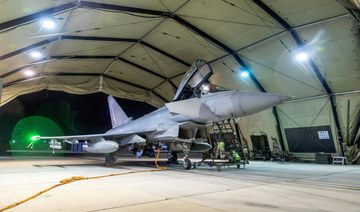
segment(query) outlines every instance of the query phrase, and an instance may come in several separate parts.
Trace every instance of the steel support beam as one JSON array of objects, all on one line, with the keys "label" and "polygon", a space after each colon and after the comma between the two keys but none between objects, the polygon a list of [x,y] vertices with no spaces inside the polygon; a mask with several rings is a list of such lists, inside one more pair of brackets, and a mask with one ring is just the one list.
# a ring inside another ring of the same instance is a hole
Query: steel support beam
[{"label": "steel support beam", "polygon": [[[116,56],[100,55],[99,56],[93,55],[56,55],[58,56],[53,56],[49,57],[50,61],[55,60],[74,59],[79,59],[77,60],[86,59],[116,59],[122,61],[126,63],[142,70],[148,73],[167,81],[174,89],[177,89],[176,85],[167,78],[159,74],[144,67],[127,60],[122,58],[116,58]],[[0,76],[0,78],[4,78],[16,73],[26,68],[37,64],[28,64],[13,70],[7,73]],[[38,63],[43,61],[46,61],[46,59],[42,59],[35,62]]]},{"label": "steel support beam", "polygon": [[170,15],[170,13],[168,12],[153,10],[146,9],[140,8],[129,7],[111,4],[99,3],[96,2],[80,1],[80,3],[79,7],[86,8],[100,9],[116,11],[127,12],[137,13],[141,14],[154,15],[161,16],[165,16],[169,17]]},{"label": "steel support beam", "polygon": [[78,40],[97,41],[101,41],[120,42],[131,42],[135,43],[138,42],[143,45],[163,55],[180,63],[186,66],[190,67],[191,65],[184,61],[150,44],[144,41],[136,39],[128,38],[123,38],[105,37],[101,37],[83,36],[62,36],[62,39],[65,40],[69,39],[70,40]]},{"label": "steel support beam", "polygon": [[276,120],[277,128],[276,126],[277,130],[277,134],[279,135],[279,141],[282,151],[285,151],[284,139],[283,138],[281,130],[280,120],[278,114],[277,109],[278,108],[274,107],[273,106],[272,111]]},{"label": "steel support beam", "polygon": [[233,56],[240,65],[249,72],[249,75],[253,82],[261,92],[266,92],[266,90],[264,88],[256,78],[248,67],[242,59],[238,56],[236,52],[235,52],[230,48],[213,37],[209,35],[193,25],[188,22],[177,15],[174,15],[173,18],[175,20],[186,27],[192,30],[201,36],[215,44]]},{"label": "steel support beam", "polygon": [[31,65],[27,65],[23,66],[19,68],[13,70],[2,75],[0,75],[0,78],[4,78],[16,73],[28,67],[33,66]]},{"label": "steel support beam", "polygon": [[[313,71],[318,79],[319,80],[329,96],[330,96],[330,100],[332,111],[333,116],[335,121],[337,135],[341,153],[344,157],[343,145],[342,147],[343,139],[338,116],[336,108],[336,102],[335,97],[333,93],[327,83],[325,79],[322,75],[315,63],[310,57],[309,59],[309,63]],[[270,8],[260,0],[253,0],[253,2],[257,5],[269,15],[273,18],[279,23],[286,29],[290,32],[293,38],[297,44],[299,48],[303,47],[305,45],[296,30],[292,27],[283,19],[278,15]]]},{"label": "steel support beam", "polygon": [[35,13],[25,16],[15,19],[2,23],[0,23],[0,31],[15,27],[29,22],[34,21],[43,17],[48,16],[76,7],[76,3],[72,2],[70,3],[69,3],[58,6],[45,10]]},{"label": "steel support beam", "polygon": [[330,100],[332,111],[334,118],[335,123],[337,130],[336,128],[336,133],[338,137],[338,140],[342,156],[344,156],[343,143],[343,138],[340,126],[340,122],[339,122],[337,110],[336,105],[337,107],[335,96],[336,95],[330,94]]},{"label": "steel support beam", "polygon": [[106,37],[88,36],[82,36],[66,35],[62,35],[61,38],[63,40],[75,40],[92,41],[101,41],[118,42],[137,42],[137,39],[127,38],[122,38],[110,37]]},{"label": "steel support beam", "polygon": [[78,60],[85,59],[114,59],[115,57],[116,56],[99,55],[67,55],[69,56],[65,55],[58,55],[56,56],[51,56],[49,59],[61,60],[66,59],[80,59]]},{"label": "steel support beam", "polygon": [[[124,38],[102,37],[86,36],[80,36],[64,35],[60,37],[63,40],[75,40],[96,41],[100,41],[121,42],[138,42],[138,39]],[[0,61],[17,55],[23,53],[32,49],[52,42],[57,40],[59,38],[57,37],[53,37],[48,39],[31,45],[15,51],[4,55],[0,56]],[[172,59],[186,66],[190,67],[191,65],[180,59],[156,47],[143,41],[140,41],[140,43],[158,52],[163,55]]]},{"label": "steel support beam", "polygon": [[[50,59],[58,60],[71,59],[117,59],[129,64],[142,70],[158,77],[169,82],[176,90],[178,88],[168,79],[163,76],[156,73],[146,68],[121,58],[117,58],[114,56],[105,56],[107,55],[101,56],[86,56],[88,55],[83,56],[83,55],[66,56],[60,55],[62,56],[51,56]],[[152,92],[160,98],[166,102],[169,102],[165,98],[152,89],[150,89],[134,84],[130,82],[124,81],[106,74],[103,74],[104,77],[117,79],[117,81],[120,81],[139,88]],[[11,71],[5,74],[0,76],[0,78],[3,78],[9,76],[18,72],[24,69],[33,65],[34,64],[30,64],[26,65]],[[78,73],[60,73],[55,75],[79,76],[82,75],[88,75],[99,76],[102,74],[92,73],[84,73],[86,74]],[[43,59],[41,60],[35,62],[38,62],[44,61],[47,59]],[[10,82],[12,83],[8,83],[8,84],[12,84],[15,82]],[[22,79],[18,80],[21,81]]]},{"label": "steel support beam", "polygon": [[[62,39],[67,40],[77,40],[100,41],[124,42],[137,42],[137,39],[125,38],[112,38],[108,37],[78,36],[70,36],[66,35],[61,37]],[[15,51],[2,56],[0,56],[0,61],[17,55],[23,53],[32,49],[52,42],[57,40],[57,37],[52,37],[52,38],[36,43],[24,48]],[[140,41],[140,43],[178,62],[189,67],[191,65],[174,56],[169,54],[162,50],[143,41]],[[52,56],[51,59],[64,59],[68,58],[75,59],[108,59],[110,58],[115,59],[115,56]],[[144,67],[138,65],[122,58],[118,58],[118,59],[137,67],[161,78],[168,81],[175,90],[178,87],[171,81],[165,77]],[[10,75],[13,73],[17,72],[17,68],[16,70],[12,71],[5,75],[5,77]]]},{"label": "steel support beam", "polygon": [[56,74],[56,76],[102,76],[106,78],[112,79],[112,80],[126,84],[137,88],[151,92],[156,96],[158,97],[165,102],[169,102],[166,99],[156,92],[155,92],[152,90],[137,84],[132,83],[106,74],[102,74],[88,73],[58,73],[60,74]]},{"label": "steel support beam", "polygon": [[176,90],[177,88],[169,79],[155,72],[144,67],[127,60],[123,58],[119,57],[116,58],[116,59],[124,62],[140,69],[151,74],[160,78],[169,82],[174,89]]},{"label": "steel support beam", "polygon": [[58,39],[56,38],[58,37],[53,37],[48,39],[31,45],[17,50],[4,55],[0,56],[0,61],[4,60],[17,55],[25,52],[30,50],[44,45],[52,42]]},{"label": "steel support beam", "polygon": [[168,53],[150,44],[146,42],[141,40],[140,43],[141,44],[142,44],[147,47],[155,51],[172,59],[188,67],[189,67],[192,65],[188,63]]},{"label": "steel support beam", "polygon": [[[252,81],[261,92],[266,92],[265,88],[262,85],[253,74],[249,68],[246,64],[239,56],[237,53],[227,46],[211,36],[201,30],[188,22],[176,15],[172,18],[178,22],[183,25],[189,28],[208,40],[212,42],[220,47],[233,56],[240,65],[249,72],[249,75]],[[276,107],[273,107],[273,114],[277,122],[277,129],[280,142],[281,146],[284,151],[283,137],[281,132],[281,128],[277,111]]]},{"label": "steel support beam", "polygon": [[30,64],[27,64],[18,68],[17,68],[2,75],[0,75],[0,78],[4,78],[16,73],[26,68],[30,67],[34,65],[37,65],[37,63],[40,63],[47,60],[45,59],[42,59],[38,60]]},{"label": "steel support beam", "polygon": [[360,129],[360,114],[358,118],[358,119],[356,123],[356,124],[353,129],[355,131],[353,131],[355,134],[352,140],[348,140],[350,141],[349,144],[351,145],[355,145],[356,143],[355,144],[356,140],[355,141],[357,133]]},{"label": "steel support beam", "polygon": [[[104,74],[104,75],[96,73],[58,73],[51,76],[100,76],[98,77],[102,76],[106,78],[108,78],[118,82],[132,86],[146,91],[151,92],[156,96],[165,102],[165,103],[169,101],[156,92],[152,90],[147,88],[140,85],[135,84],[127,81],[122,80],[118,78]],[[6,84],[5,83],[4,88],[23,82],[31,80],[32,79],[27,78],[23,78]],[[38,75],[34,77],[32,78],[35,79],[39,76]]]}]

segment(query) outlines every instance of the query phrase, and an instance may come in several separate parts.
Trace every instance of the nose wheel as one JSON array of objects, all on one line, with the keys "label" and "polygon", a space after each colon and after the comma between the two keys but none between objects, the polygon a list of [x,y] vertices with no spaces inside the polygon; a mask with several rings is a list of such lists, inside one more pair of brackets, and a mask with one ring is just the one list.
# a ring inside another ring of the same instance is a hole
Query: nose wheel
[{"label": "nose wheel", "polygon": [[185,170],[189,170],[191,167],[191,163],[190,159],[186,158],[183,160],[183,167]]}]

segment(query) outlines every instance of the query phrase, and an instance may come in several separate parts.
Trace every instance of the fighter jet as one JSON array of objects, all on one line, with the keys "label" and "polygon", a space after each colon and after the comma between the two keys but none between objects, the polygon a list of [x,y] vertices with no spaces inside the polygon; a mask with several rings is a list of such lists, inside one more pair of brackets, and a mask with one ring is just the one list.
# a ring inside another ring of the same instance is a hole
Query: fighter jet
[{"label": "fighter jet", "polygon": [[127,116],[112,96],[108,96],[108,102],[112,125],[113,128],[102,134],[79,135],[65,136],[37,136],[35,140],[46,139],[51,139],[50,143],[51,147],[57,149],[61,148],[59,140],[71,143],[78,143],[79,141],[85,141],[84,149],[88,152],[106,154],[106,162],[111,165],[116,159],[114,153],[121,147],[127,147],[133,150],[137,149],[139,154],[146,146],[161,145],[168,145],[171,153],[184,152],[183,165],[183,169],[190,169],[191,165],[189,158],[190,152],[205,152],[211,149],[211,145],[207,142],[206,123],[213,122],[217,122],[231,118],[247,116],[261,111],[292,98],[288,96],[267,93],[236,91],[238,90],[225,90],[213,85],[209,84],[209,79],[213,72],[209,64],[203,60],[198,59],[186,73],[176,93],[172,102],[164,104],[165,106],[153,112],[135,120]]}]

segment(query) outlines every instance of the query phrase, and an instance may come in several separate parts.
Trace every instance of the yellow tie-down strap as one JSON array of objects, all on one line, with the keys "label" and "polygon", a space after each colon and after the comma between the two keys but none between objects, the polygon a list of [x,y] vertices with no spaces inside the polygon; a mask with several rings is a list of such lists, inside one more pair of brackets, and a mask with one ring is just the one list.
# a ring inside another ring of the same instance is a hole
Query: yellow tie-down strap
[{"label": "yellow tie-down strap", "polygon": [[158,149],[157,158],[156,156],[155,164],[157,168],[158,169],[145,170],[126,172],[127,173],[111,174],[107,175],[90,177],[78,176],[74,176],[66,179],[60,180],[60,183],[54,185],[46,189],[39,192],[34,195],[29,197],[29,198],[19,201],[0,209],[0,212],[2,212],[15,207],[30,200],[59,186],[65,185],[76,181],[82,180],[86,180],[102,178],[114,176],[126,175],[130,174],[148,172],[160,171],[164,171],[168,169],[167,168],[158,166],[157,162],[159,157],[160,149]]}]

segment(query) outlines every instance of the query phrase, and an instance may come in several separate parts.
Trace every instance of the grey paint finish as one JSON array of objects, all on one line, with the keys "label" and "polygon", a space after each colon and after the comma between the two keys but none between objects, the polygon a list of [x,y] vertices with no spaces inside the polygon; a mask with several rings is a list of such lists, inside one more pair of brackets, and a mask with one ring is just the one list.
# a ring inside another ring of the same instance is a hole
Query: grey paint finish
[{"label": "grey paint finish", "polygon": [[[182,111],[177,112],[170,112],[167,106],[161,108],[136,120],[127,122],[120,120],[115,120],[116,118],[128,120],[128,117],[123,113],[111,115],[114,122],[123,124],[112,129],[103,134],[66,136],[50,137],[40,137],[37,139],[65,139],[71,142],[77,142],[77,140],[87,140],[90,142],[102,142],[103,139],[116,141],[121,145],[125,145],[137,142],[124,142],[128,136],[135,135],[141,135],[147,142],[154,143],[158,142],[165,143],[180,143],[191,144],[199,140],[205,141],[204,133],[186,133],[192,136],[181,137],[179,131],[181,129],[186,131],[190,131],[195,129],[200,130],[205,130],[205,123],[214,121],[223,120],[234,117],[241,117],[253,114],[264,110],[291,98],[287,96],[267,93],[234,91],[225,91],[217,93],[205,95],[196,99],[201,101],[204,106],[212,113],[212,116],[202,116],[202,107],[197,111],[193,111],[194,108],[192,104],[187,104],[189,100],[181,100],[170,104],[179,104],[183,110],[192,111],[193,116],[184,115]],[[116,102],[110,96],[109,101],[110,111],[122,111]],[[97,151],[94,153],[108,153],[108,151],[102,152]],[[138,143],[143,142],[140,138]],[[216,116],[216,120],[211,118]]]}]

